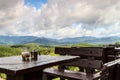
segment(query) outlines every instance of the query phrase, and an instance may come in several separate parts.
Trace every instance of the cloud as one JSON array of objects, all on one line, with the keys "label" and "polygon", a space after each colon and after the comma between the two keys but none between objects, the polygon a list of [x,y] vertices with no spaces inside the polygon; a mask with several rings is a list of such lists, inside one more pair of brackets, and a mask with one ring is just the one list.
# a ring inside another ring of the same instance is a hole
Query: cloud
[{"label": "cloud", "polygon": [[1,23],[0,24],[1,31],[0,33],[3,34],[20,35],[30,35],[47,37],[52,38],[61,38],[70,37],[89,36],[94,36],[98,37],[107,36],[117,36],[120,34],[119,30],[120,20],[120,1],[118,0],[107,0],[103,1],[99,0],[68,0],[70,1],[64,0],[48,0],[48,2],[44,4],[43,3],[39,10],[34,7],[29,5],[24,5],[24,1],[22,0],[11,0],[10,2],[7,0],[3,0],[5,1],[0,1],[0,22],[3,22]]},{"label": "cloud", "polygon": [[0,10],[4,10],[15,7],[20,1],[21,3],[21,0],[9,0],[11,1],[7,0],[0,0]]},{"label": "cloud", "polygon": [[[49,0],[48,4],[44,5],[41,9],[41,12],[39,16],[36,20],[36,24],[40,25],[39,29],[57,29],[57,31],[62,31],[58,34],[59,33],[55,33],[59,36],[67,37],[76,36],[76,33],[79,36],[89,35],[94,36],[106,36],[110,35],[110,36],[114,33],[115,36],[115,32],[116,31],[111,31],[116,25],[116,23],[119,23],[120,19],[120,1],[118,0],[108,0],[104,1],[98,0],[68,0],[70,1],[62,0]],[[77,28],[72,28],[70,27],[74,24],[82,24],[81,28],[78,28],[78,30],[74,30]],[[67,34],[70,30],[71,33]],[[102,30],[98,30],[102,28]],[[116,32],[117,33],[119,33],[119,31]],[[74,32],[74,36],[73,34]],[[106,32],[103,32],[104,31]]]},{"label": "cloud", "polygon": [[[71,0],[67,1],[63,0],[50,0],[46,6],[41,9],[41,16],[43,17],[39,17],[38,21],[41,20],[41,21],[45,21],[43,25],[41,26],[48,26],[48,25],[52,26],[56,25],[54,26],[64,27],[72,25],[74,23],[80,23],[84,24],[83,27],[90,26],[97,26],[102,25],[104,26],[116,23],[117,20],[119,20],[119,16],[118,15],[120,11],[115,8],[120,4],[117,0],[113,1],[111,0],[103,1],[103,2],[99,0]],[[105,12],[107,11],[108,13]]]},{"label": "cloud", "polygon": [[18,20],[19,22],[19,18],[20,19],[22,14],[23,0],[9,0],[11,1],[7,0],[0,0],[0,27],[1,29],[5,29],[6,31],[6,27],[9,29],[11,27],[16,23],[17,23]]}]

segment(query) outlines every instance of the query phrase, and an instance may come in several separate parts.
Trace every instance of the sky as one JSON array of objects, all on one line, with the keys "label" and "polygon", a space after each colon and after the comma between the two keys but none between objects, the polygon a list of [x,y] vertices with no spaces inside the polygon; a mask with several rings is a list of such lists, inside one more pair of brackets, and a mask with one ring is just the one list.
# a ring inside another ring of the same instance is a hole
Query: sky
[{"label": "sky", "polygon": [[35,36],[42,37],[59,39],[64,38],[68,38],[85,36],[102,37],[115,36],[119,36],[120,34],[120,0],[0,0],[0,35],[20,36]]}]

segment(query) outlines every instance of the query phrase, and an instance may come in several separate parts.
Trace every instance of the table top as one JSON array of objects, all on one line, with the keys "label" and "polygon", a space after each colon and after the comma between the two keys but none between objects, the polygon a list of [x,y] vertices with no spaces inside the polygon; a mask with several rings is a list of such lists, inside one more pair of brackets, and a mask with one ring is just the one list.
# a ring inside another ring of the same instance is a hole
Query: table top
[{"label": "table top", "polygon": [[0,72],[1,72],[12,75],[18,74],[22,73],[20,74],[27,73],[33,71],[41,70],[48,67],[56,65],[65,63],[79,58],[78,56],[56,56],[44,55],[40,55],[39,57],[38,55],[38,60],[36,61],[27,61],[29,62],[22,61],[22,57],[20,56],[3,57],[0,58]]}]

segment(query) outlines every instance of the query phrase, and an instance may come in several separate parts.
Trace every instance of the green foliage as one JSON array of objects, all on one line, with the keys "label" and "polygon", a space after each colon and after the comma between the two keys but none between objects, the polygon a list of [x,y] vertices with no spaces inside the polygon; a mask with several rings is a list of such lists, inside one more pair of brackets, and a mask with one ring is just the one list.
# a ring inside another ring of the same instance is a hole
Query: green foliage
[{"label": "green foliage", "polygon": [[82,44],[74,44],[70,46],[72,47],[86,47],[97,46],[97,45],[85,43],[80,43]]},{"label": "green foliage", "polygon": [[79,68],[78,67],[70,66],[67,68],[72,71],[79,71]]},{"label": "green foliage", "polygon": [[120,45],[120,41],[118,41],[114,44],[119,47]]},{"label": "green foliage", "polygon": [[0,77],[4,79],[6,79],[6,74],[2,73],[0,73]]},{"label": "green foliage", "polygon": [[45,55],[50,55],[54,53],[54,48],[52,48],[40,47],[39,49],[39,53]]},{"label": "green foliage", "polygon": [[8,56],[19,55],[20,55],[21,51],[21,49],[19,48],[12,48],[9,46],[0,45],[0,57]]},{"label": "green foliage", "polygon": [[82,43],[80,44],[74,44],[62,45],[58,45],[58,47],[87,47],[96,46],[100,46],[97,44],[90,44],[86,43]]}]

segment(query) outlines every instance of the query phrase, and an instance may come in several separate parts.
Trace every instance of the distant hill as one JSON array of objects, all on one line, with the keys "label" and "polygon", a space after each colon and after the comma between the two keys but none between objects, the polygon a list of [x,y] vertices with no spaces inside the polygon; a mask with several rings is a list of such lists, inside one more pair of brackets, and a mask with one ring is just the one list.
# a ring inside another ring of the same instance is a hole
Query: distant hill
[{"label": "distant hill", "polygon": [[59,42],[66,43],[72,43],[70,44],[77,43],[85,43],[98,44],[110,44],[114,43],[118,41],[120,41],[120,37],[115,36],[109,37],[104,37],[98,38],[89,36],[85,36],[83,37],[69,38],[67,38],[59,40]]},{"label": "distant hill", "polygon": [[46,44],[44,45],[50,44],[48,45],[57,44],[70,44],[85,43],[100,44],[110,44],[108,43],[112,44],[110,43],[116,43],[114,42],[120,41],[120,37],[115,36],[109,37],[105,37],[99,38],[88,36],[79,37],[71,38],[57,39],[46,38],[42,37],[28,36],[0,36],[0,44],[22,44],[31,43]]},{"label": "distant hill", "polygon": [[27,43],[35,43],[47,45],[48,43],[48,45],[53,44],[59,44],[59,42],[57,42],[57,41],[53,39],[45,38],[41,37],[43,38],[38,38],[32,41],[28,41]]},{"label": "distant hill", "polygon": [[29,36],[0,36],[0,44],[24,44],[26,42],[33,41],[37,39],[39,37]]}]

